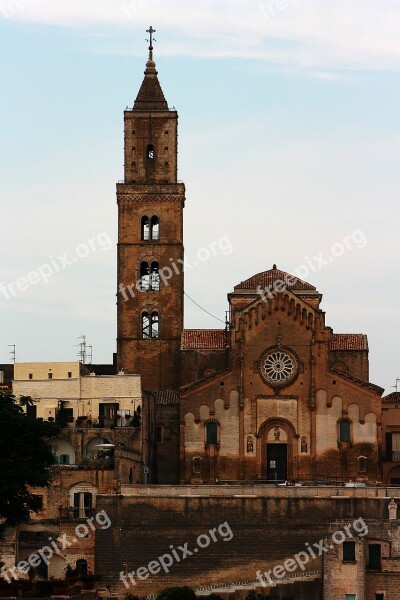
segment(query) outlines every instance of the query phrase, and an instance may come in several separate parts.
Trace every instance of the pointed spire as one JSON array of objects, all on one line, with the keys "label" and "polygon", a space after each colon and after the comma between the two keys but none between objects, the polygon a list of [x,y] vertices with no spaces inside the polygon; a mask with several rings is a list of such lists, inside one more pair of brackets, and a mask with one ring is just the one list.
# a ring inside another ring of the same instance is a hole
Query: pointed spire
[{"label": "pointed spire", "polygon": [[153,41],[155,41],[153,35],[156,31],[151,25],[147,32],[149,35],[149,56],[144,74],[145,76],[133,107],[135,110],[152,111],[157,110],[164,111],[168,110],[168,105],[166,101],[160,84],[157,75],[156,65],[153,59]]}]

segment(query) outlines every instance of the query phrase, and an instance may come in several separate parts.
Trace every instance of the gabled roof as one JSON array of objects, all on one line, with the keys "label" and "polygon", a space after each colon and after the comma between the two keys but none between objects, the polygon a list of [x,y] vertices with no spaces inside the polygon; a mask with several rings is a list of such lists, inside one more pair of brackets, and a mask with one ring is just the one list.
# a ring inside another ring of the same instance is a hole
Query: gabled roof
[{"label": "gabled roof", "polygon": [[190,349],[224,349],[226,346],[226,337],[224,329],[207,329],[203,330],[199,329],[187,329],[183,331],[181,341],[181,349],[185,350]]},{"label": "gabled roof", "polygon": [[368,350],[368,342],[366,334],[333,334],[330,340],[329,346],[331,351],[348,350]]},{"label": "gabled roof", "polygon": [[259,287],[273,289],[275,283],[281,281],[285,282],[287,288],[293,290],[303,290],[316,291],[316,288],[310,284],[300,279],[294,275],[292,275],[277,268],[274,264],[272,269],[259,273],[240,283],[233,287],[235,291],[244,289],[255,290]]},{"label": "gabled roof", "polygon": [[362,386],[379,393],[381,395],[384,391],[384,389],[377,385],[360,379],[349,374],[344,373],[335,369],[331,369],[331,373],[333,373],[337,376]]}]

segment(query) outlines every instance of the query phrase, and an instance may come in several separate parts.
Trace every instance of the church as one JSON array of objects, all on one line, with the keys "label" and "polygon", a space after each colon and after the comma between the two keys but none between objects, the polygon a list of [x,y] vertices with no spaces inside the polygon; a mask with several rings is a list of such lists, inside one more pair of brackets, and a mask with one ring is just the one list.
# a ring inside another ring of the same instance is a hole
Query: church
[{"label": "church", "polygon": [[315,286],[283,271],[275,265],[261,273],[249,274],[228,293],[229,311],[226,328],[219,330],[184,330],[184,271],[183,220],[186,188],[177,175],[178,141],[178,113],[168,107],[158,78],[151,41],[144,79],[132,108],[124,112],[125,142],[124,182],[117,184],[118,221],[118,301],[117,370],[141,375],[143,388],[151,394],[157,404],[157,469],[153,481],[159,483],[210,483],[228,481],[345,480],[379,481],[380,416],[382,388],[369,382],[367,335],[334,333],[320,307],[322,296]]},{"label": "church", "polygon": [[[14,365],[12,388],[16,397],[31,396],[34,402],[27,416],[59,422],[61,435],[50,443],[55,460],[51,487],[35,489],[42,508],[26,523],[8,529],[0,548],[7,574],[20,559],[29,559],[54,536],[68,536],[72,543],[49,560],[31,564],[34,582],[53,586],[61,581],[72,597],[90,589],[89,597],[126,597],[127,592],[151,599],[165,587],[191,585],[198,597],[216,593],[222,598],[244,600],[250,591],[275,600],[383,600],[396,597],[400,581],[400,521],[397,502],[400,479],[400,393],[381,398],[384,389],[369,382],[368,336],[358,333],[335,333],[321,307],[322,295],[312,283],[286,272],[275,256],[259,274],[247,273],[228,290],[229,309],[224,329],[184,329],[184,228],[185,185],[177,179],[178,115],[164,97],[153,56],[152,33],[150,28],[150,49],[143,81],[132,108],[125,111],[125,180],[117,184],[118,224],[117,271],[117,352],[112,366],[77,363],[21,363]],[[107,525],[78,540],[75,532],[100,514],[108,515]],[[189,560],[166,563],[176,550],[184,548]],[[102,577],[101,590],[96,591],[92,572]],[[63,581],[72,570],[79,581]],[[268,587],[262,574],[275,573]],[[324,543],[324,553],[308,553]],[[299,555],[308,558],[305,564],[293,561]],[[215,533],[224,531],[232,534],[219,539]]]}]

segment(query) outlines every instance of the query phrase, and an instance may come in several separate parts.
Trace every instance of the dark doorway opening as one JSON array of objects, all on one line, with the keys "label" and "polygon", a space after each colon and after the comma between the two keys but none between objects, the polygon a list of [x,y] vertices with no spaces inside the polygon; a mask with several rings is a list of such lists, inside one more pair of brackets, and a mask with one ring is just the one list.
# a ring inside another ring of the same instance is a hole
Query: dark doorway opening
[{"label": "dark doorway opening", "polygon": [[267,480],[274,481],[285,481],[287,478],[287,444],[267,444]]}]

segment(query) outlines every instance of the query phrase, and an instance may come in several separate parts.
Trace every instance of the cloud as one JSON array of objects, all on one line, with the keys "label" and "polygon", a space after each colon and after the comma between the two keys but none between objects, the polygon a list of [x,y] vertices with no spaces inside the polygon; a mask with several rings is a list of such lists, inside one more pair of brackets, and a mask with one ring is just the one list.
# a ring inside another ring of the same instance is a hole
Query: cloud
[{"label": "cloud", "polygon": [[[216,58],[247,58],[262,59],[270,62],[314,69],[320,74],[329,70],[363,69],[398,70],[400,62],[400,6],[397,0],[336,0],[332,2],[317,0],[200,0],[196,4],[181,0],[0,0],[0,19],[75,28],[101,27],[117,34],[122,30],[138,32],[137,41],[134,34],[126,42],[126,51],[142,52],[143,39],[138,31],[144,31],[151,22],[159,31],[163,54]],[[109,35],[103,40],[106,45],[111,43]],[[97,45],[102,39],[96,36]]]}]

